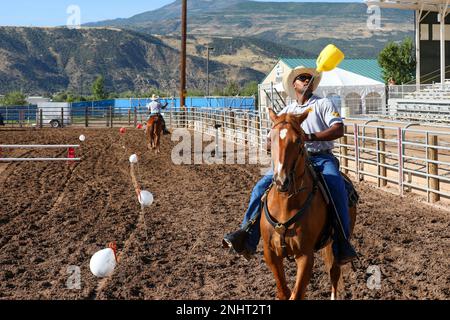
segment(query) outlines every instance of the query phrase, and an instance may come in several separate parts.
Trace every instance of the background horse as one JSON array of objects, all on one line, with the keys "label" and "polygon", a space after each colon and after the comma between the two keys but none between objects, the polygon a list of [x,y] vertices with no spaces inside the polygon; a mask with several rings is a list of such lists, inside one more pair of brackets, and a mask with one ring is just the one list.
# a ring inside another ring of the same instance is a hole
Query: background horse
[{"label": "background horse", "polygon": [[161,135],[163,128],[163,124],[161,119],[159,115],[158,114],[154,115],[153,115],[148,119],[146,129],[146,135],[147,145],[149,149],[151,149],[155,150],[155,153],[160,153],[160,141]]},{"label": "background horse", "polygon": [[[263,198],[264,204],[261,216],[261,233],[263,240],[265,260],[274,275],[277,288],[277,299],[303,299],[311,276],[314,262],[314,253],[320,242],[325,246],[322,251],[326,267],[331,279],[331,299],[336,299],[339,281],[341,273],[341,268],[335,261],[332,249],[332,242],[329,238],[322,242],[329,225],[328,204],[319,187],[316,183],[317,179],[315,172],[308,163],[306,151],[304,147],[305,135],[300,125],[308,115],[308,111],[299,116],[284,114],[279,117],[270,109],[270,118],[275,123],[271,131],[272,149],[272,158],[274,166],[274,178],[275,184]],[[297,265],[296,283],[291,293],[287,285],[284,271],[283,260],[286,256],[294,257]],[[356,217],[356,205],[350,211],[351,224],[350,229],[352,233]],[[275,227],[268,221],[271,217],[279,223]],[[290,226],[285,227],[281,223],[292,222]],[[267,218],[265,209],[269,214]]]}]

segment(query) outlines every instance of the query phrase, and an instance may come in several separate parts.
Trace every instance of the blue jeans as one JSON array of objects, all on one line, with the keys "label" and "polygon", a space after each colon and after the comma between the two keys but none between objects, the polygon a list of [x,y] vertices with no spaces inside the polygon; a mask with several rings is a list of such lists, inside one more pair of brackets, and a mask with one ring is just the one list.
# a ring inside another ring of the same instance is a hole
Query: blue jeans
[{"label": "blue jeans", "polygon": [[[339,161],[332,155],[326,154],[310,157],[312,164],[322,172],[332,196],[341,220],[347,237],[349,237],[350,219],[348,209],[348,196],[346,190],[345,183],[339,171]],[[248,208],[245,214],[242,226],[243,228],[248,221],[257,217],[256,223],[250,228],[246,243],[247,247],[251,252],[255,252],[260,238],[260,231],[259,222],[260,224],[261,199],[265,191],[271,184],[273,175],[273,171],[271,171],[261,179],[260,179],[252,191]]]}]

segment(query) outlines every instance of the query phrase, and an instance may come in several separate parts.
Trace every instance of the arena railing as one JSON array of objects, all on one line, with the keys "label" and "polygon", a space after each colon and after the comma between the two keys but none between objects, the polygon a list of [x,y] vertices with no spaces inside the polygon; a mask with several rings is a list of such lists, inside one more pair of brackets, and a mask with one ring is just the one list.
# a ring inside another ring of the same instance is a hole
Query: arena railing
[{"label": "arena railing", "polygon": [[[450,128],[443,126],[429,127],[421,129],[413,128],[405,122],[395,121],[386,121],[382,124],[365,122],[361,123],[361,119],[350,119],[345,120],[345,135],[335,145],[334,153],[341,163],[341,170],[346,173],[350,172],[360,181],[364,180],[374,182],[380,187],[394,188],[398,190],[398,194],[403,195],[407,192],[413,191],[423,193],[429,202],[436,202],[442,199],[450,199]],[[215,109],[195,108],[188,112],[181,110],[172,110],[165,116],[169,126],[173,128],[186,128],[212,136],[218,134],[219,138],[241,145],[249,147],[256,147],[262,152],[266,147],[268,133],[271,127],[266,114],[261,115],[256,112],[228,109]]]},{"label": "arena railing", "polygon": [[[347,118],[345,122],[345,135],[335,145],[334,153],[340,159],[342,171],[354,174],[358,180],[367,180],[375,182],[379,187],[395,187],[400,195],[410,191],[423,192],[429,202],[435,202],[441,199],[450,199],[450,129],[446,126],[427,125],[428,127],[411,128],[407,122],[389,121],[374,124],[355,118]],[[222,139],[249,148],[255,148],[262,154],[266,148],[267,136],[271,126],[267,113],[229,108],[196,108],[184,109],[170,107],[163,112],[168,128],[185,128]],[[144,123],[148,116],[145,109],[115,110],[111,107],[106,106],[84,112],[88,118],[71,113],[72,125],[111,127],[124,126],[134,126]],[[65,118],[64,110],[60,110],[60,118]]]}]

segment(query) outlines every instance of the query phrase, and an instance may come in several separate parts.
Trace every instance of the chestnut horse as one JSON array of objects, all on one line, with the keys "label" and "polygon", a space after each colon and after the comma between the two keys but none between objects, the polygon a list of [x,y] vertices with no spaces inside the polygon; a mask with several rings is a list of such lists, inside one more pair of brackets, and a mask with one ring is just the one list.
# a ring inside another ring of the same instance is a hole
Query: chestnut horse
[{"label": "chestnut horse", "polygon": [[163,129],[163,125],[162,120],[158,114],[154,115],[153,115],[148,119],[146,129],[146,135],[147,145],[149,149],[151,149],[155,150],[155,153],[160,153],[160,142],[161,134]]},{"label": "chestnut horse", "polygon": [[[298,116],[287,114],[278,116],[270,109],[270,117],[274,124],[271,131],[272,151],[272,157],[274,168],[274,184],[263,197],[264,205],[262,209],[260,229],[263,240],[265,260],[274,275],[276,283],[278,299],[303,299],[311,276],[314,262],[314,252],[322,247],[322,252],[327,270],[331,279],[331,300],[336,299],[341,270],[334,258],[332,248],[332,240],[322,236],[329,230],[329,222],[327,198],[321,191],[321,186],[318,182],[316,173],[309,163],[304,145],[305,135],[300,125],[308,117],[308,111]],[[291,293],[287,285],[284,270],[283,261],[284,257],[293,257],[296,262],[297,268],[296,283]],[[356,204],[350,211],[351,224],[350,229],[352,233],[356,217]],[[271,217],[272,223],[277,222],[275,227],[268,220],[266,213]],[[281,185],[278,181],[288,181],[289,182]]]}]

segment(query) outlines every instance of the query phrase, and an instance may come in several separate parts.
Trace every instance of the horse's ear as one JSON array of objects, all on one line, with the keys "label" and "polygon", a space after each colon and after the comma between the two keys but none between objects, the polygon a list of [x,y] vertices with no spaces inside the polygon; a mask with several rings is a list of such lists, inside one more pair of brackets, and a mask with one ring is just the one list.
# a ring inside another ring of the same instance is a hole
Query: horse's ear
[{"label": "horse's ear", "polygon": [[270,119],[274,122],[276,122],[277,118],[278,118],[277,114],[272,110],[274,109],[268,109],[269,113],[269,115]]},{"label": "horse's ear", "polygon": [[298,120],[300,124],[307,118],[309,114],[309,110],[306,111],[301,114],[297,116],[296,115],[297,122]]}]

